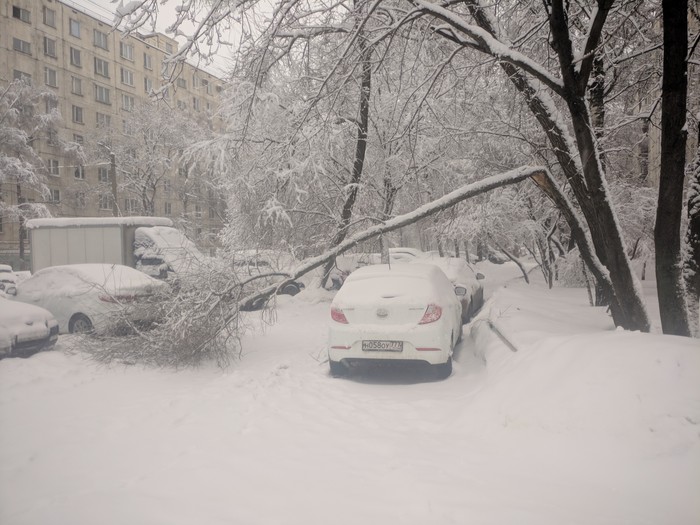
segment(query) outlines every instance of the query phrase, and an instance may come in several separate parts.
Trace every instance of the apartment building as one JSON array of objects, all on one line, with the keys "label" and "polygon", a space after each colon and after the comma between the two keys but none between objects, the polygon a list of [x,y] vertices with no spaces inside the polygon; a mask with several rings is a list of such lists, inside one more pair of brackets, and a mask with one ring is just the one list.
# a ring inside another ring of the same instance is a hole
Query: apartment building
[{"label": "apartment building", "polygon": [[[63,122],[57,130],[33,144],[44,163],[50,191],[48,206],[53,216],[84,216],[139,215],[144,213],[138,196],[129,194],[120,182],[119,158],[114,161],[118,185],[115,193],[110,179],[112,166],[107,155],[103,161],[89,161],[83,165],[66,153],[61,144],[75,142],[94,149],[95,138],[107,127],[118,133],[141,104],[153,99],[153,93],[160,89],[163,60],[177,48],[177,43],[164,35],[127,35],[111,28],[111,22],[67,0],[0,0],[0,88],[15,79],[23,78],[39,88],[54,91]],[[204,174],[189,172],[187,166],[172,165],[172,174],[162,181],[162,189],[156,193],[153,214],[171,217],[185,227],[197,243],[205,247],[212,245],[212,237],[222,224],[223,205],[219,196],[194,180]],[[189,64],[184,64],[174,84],[170,85],[159,104],[171,111],[183,112],[211,129],[218,125],[214,116],[223,82],[214,75]],[[18,249],[21,230],[19,223],[3,220],[0,224],[0,259],[8,260]],[[1,197],[8,203],[17,203],[18,194],[16,184],[4,184]],[[183,178],[192,184],[184,200],[176,189],[182,185]],[[21,196],[29,200],[42,200],[40,196],[25,192]]]}]

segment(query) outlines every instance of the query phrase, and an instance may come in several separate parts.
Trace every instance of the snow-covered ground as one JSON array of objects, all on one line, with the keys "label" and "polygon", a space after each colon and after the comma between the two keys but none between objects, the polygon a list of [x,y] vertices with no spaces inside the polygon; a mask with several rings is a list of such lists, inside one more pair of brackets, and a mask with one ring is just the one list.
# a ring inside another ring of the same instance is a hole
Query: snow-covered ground
[{"label": "snow-covered ground", "polygon": [[[616,331],[604,311],[589,307],[584,290],[556,289],[516,281],[499,290],[495,285],[519,274],[512,264],[486,269],[489,301],[479,318],[466,327],[451,378],[437,382],[429,370],[398,368],[361,370],[345,379],[331,379],[324,361],[328,303],[311,290],[281,303],[276,324],[245,339],[245,352],[231,369],[207,368],[174,372],[125,366],[99,367],[78,355],[55,351],[24,359],[0,360],[0,524],[13,524],[429,524],[652,524],[697,525],[700,521],[700,347],[698,340]],[[493,335],[485,319],[490,315],[519,349],[515,354]]]}]

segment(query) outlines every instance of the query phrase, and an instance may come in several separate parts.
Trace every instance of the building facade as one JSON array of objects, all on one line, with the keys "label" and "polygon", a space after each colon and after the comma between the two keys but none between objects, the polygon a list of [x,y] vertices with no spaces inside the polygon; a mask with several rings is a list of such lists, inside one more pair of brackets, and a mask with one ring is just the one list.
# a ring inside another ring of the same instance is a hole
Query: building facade
[{"label": "building facade", "polygon": [[[105,128],[114,133],[128,133],[127,125],[141,105],[153,101],[162,84],[163,60],[178,48],[175,41],[161,34],[144,37],[113,30],[109,21],[86,11],[68,0],[0,0],[0,87],[16,79],[23,79],[40,89],[55,93],[62,122],[55,131],[35,141],[33,145],[42,160],[50,193],[48,199],[28,191],[21,193],[21,198],[46,203],[52,215],[59,217],[129,215],[151,214],[170,217],[184,227],[195,242],[206,248],[214,245],[213,238],[222,224],[223,206],[220,196],[198,180],[207,174],[189,172],[188,167],[174,163],[169,174],[160,180],[151,211],[144,209],[138,195],[130,194],[123,182],[118,158],[112,159],[107,154],[101,159],[95,154],[97,137],[104,137]],[[167,111],[180,112],[209,129],[218,127],[215,116],[222,87],[222,79],[185,62],[178,71],[177,79],[162,92],[158,104]],[[0,229],[0,258],[8,262],[18,253],[22,229],[18,221],[3,220]],[[6,183],[2,189],[2,198],[8,203],[17,203],[21,190],[16,184]],[[75,156],[67,153],[65,144],[81,144],[91,160],[78,161]],[[111,179],[111,173],[116,173],[116,190]]]}]

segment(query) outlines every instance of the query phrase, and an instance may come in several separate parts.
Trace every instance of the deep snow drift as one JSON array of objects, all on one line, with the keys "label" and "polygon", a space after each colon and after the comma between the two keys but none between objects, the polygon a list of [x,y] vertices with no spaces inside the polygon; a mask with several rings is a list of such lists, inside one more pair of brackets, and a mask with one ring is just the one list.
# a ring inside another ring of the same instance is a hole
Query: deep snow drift
[{"label": "deep snow drift", "polygon": [[[59,350],[25,359],[0,360],[0,522],[4,524],[380,524],[654,524],[697,525],[700,520],[700,354],[698,340],[615,331],[605,311],[587,306],[586,292],[515,283],[492,292],[501,272],[518,272],[506,264],[486,273],[487,294],[494,293],[479,317],[467,327],[456,358],[454,375],[437,382],[428,370],[399,368],[359,370],[346,379],[331,379],[324,361],[329,302],[310,290],[294,298],[282,297],[276,325],[246,338],[244,355],[227,371],[212,368],[175,372],[118,366],[106,368]],[[490,314],[519,350],[514,354],[494,335],[485,320]]]}]

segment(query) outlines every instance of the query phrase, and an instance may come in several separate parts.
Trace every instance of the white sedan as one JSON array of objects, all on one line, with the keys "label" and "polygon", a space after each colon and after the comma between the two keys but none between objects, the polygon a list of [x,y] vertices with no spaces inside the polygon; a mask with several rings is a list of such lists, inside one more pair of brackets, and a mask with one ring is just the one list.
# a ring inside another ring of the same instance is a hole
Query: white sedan
[{"label": "white sedan", "polygon": [[0,357],[27,357],[39,351],[52,349],[58,338],[58,323],[51,313],[44,309],[32,305],[16,303],[0,297]]},{"label": "white sedan", "polygon": [[434,257],[432,256],[425,259],[421,259],[420,262],[433,264],[441,269],[452,283],[456,290],[460,290],[458,294],[462,307],[462,323],[468,323],[482,307],[484,303],[484,295],[483,286],[480,281],[484,279],[484,274],[474,272],[467,262],[463,259],[454,257]]},{"label": "white sedan", "polygon": [[60,333],[71,333],[82,332],[111,333],[126,329],[133,323],[142,324],[154,320],[155,315],[149,301],[154,294],[169,289],[168,285],[132,268],[114,264],[78,264],[50,267],[39,271],[12,290],[14,300],[43,307],[54,315],[58,322]]},{"label": "white sedan", "polygon": [[452,356],[454,347],[461,336],[461,307],[453,286],[443,272],[434,265],[417,263],[403,264],[398,263],[390,265],[375,265],[359,268],[348,277],[331,304],[331,317],[328,352],[331,374],[337,376],[345,373],[349,364],[357,361],[400,360],[423,361],[435,366],[440,377],[448,377],[452,370]]}]

